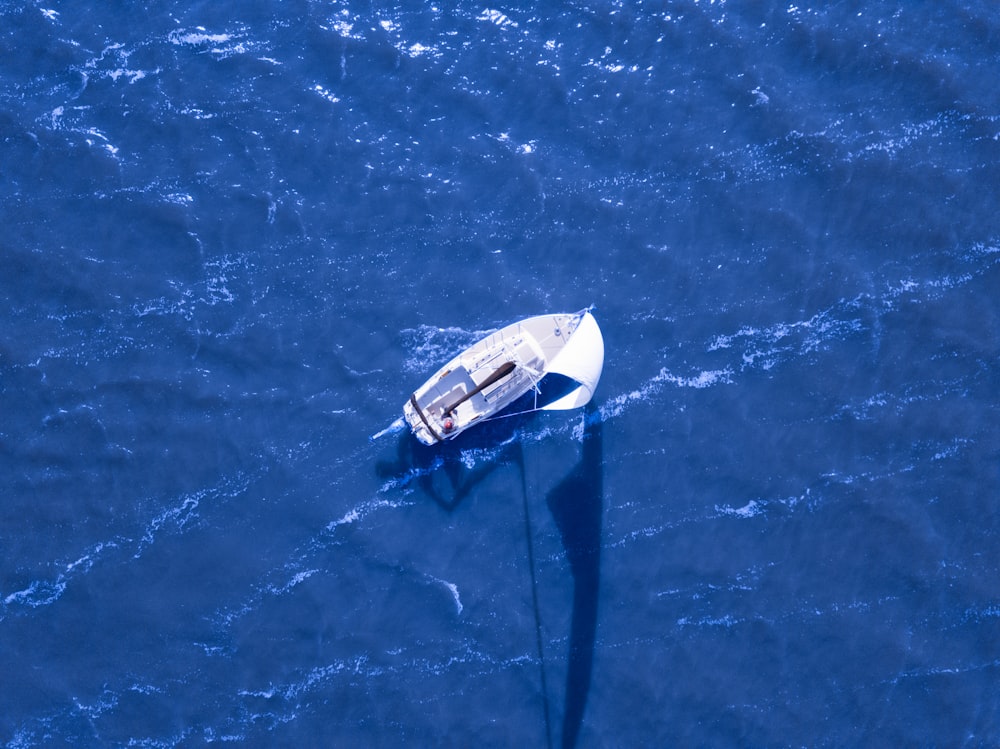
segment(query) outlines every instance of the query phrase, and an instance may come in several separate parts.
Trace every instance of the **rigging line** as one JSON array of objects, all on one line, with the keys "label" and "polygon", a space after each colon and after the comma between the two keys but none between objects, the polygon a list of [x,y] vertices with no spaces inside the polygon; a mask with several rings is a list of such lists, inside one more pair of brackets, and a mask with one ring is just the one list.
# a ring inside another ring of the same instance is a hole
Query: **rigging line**
[{"label": "rigging line", "polygon": [[546,745],[548,749],[552,749],[552,737],[549,698],[548,694],[540,613],[539,609],[533,545],[523,446],[519,441],[517,447],[519,453],[521,474],[522,494],[524,507],[525,529],[528,558],[531,576],[532,601],[535,620],[536,640],[539,658],[544,718],[546,733]]},{"label": "rigging line", "polygon": [[[536,412],[545,409],[536,407],[527,410],[506,414],[501,414],[489,417],[479,422],[480,423],[485,423],[491,421],[505,419]],[[537,402],[537,395],[536,397],[536,404]]]}]

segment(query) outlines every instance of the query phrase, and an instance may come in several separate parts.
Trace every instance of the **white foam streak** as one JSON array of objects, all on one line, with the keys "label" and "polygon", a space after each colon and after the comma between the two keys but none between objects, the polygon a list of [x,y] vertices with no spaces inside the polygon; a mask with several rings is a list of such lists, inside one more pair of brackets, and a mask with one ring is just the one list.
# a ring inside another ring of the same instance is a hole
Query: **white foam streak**
[{"label": "white foam streak", "polygon": [[198,51],[200,53],[208,53],[220,60],[237,55],[248,54],[261,45],[246,40],[247,30],[241,27],[234,32],[224,32],[214,33],[210,32],[204,27],[199,26],[192,29],[179,29],[171,32],[167,36],[168,41],[173,45]]},{"label": "white foam streak", "polygon": [[685,525],[712,522],[727,518],[736,518],[742,520],[750,520],[767,514],[773,507],[793,512],[802,505],[811,511],[823,498],[813,494],[811,488],[806,488],[802,494],[772,499],[754,498],[739,506],[726,505],[715,505],[711,511],[695,512],[685,516],[675,517],[664,522],[632,530],[616,541],[607,544],[607,548],[618,548],[638,540],[653,538]]},{"label": "white foam streak", "polygon": [[351,681],[361,677],[368,681],[384,677],[391,678],[400,673],[410,675],[418,673],[428,676],[439,676],[447,673],[455,667],[479,663],[482,667],[481,675],[487,675],[503,669],[518,667],[533,660],[526,653],[503,659],[492,658],[489,654],[471,649],[467,643],[463,650],[453,651],[438,661],[431,661],[425,658],[402,660],[397,658],[401,651],[395,650],[384,653],[391,658],[385,663],[372,662],[381,656],[361,654],[353,658],[335,660],[324,665],[315,667],[303,673],[300,679],[277,685],[273,683],[262,689],[240,690],[239,696],[256,700],[297,702],[305,695],[321,689],[328,683],[339,679]]},{"label": "white foam streak", "polygon": [[[267,577],[276,578],[279,574],[286,577],[290,571],[293,576],[280,583],[260,583],[238,606],[217,611],[212,618],[219,627],[224,628],[254,610],[266,599],[285,595],[321,570],[308,564],[318,552],[330,545],[332,537],[343,528],[354,524],[381,510],[412,506],[410,502],[386,499],[377,495],[356,505],[334,520],[330,521],[320,533],[314,537],[278,570],[268,573]],[[390,481],[379,490],[380,494],[412,480],[411,476],[405,480]]]},{"label": "white foam streak", "polygon": [[245,490],[249,483],[247,477],[241,475],[219,486],[182,496],[180,503],[164,510],[148,522],[141,537],[137,540],[119,537],[99,542],[90,547],[72,561],[58,564],[59,571],[52,578],[35,580],[26,587],[2,597],[1,620],[9,608],[15,606],[41,607],[55,603],[74,579],[90,572],[98,561],[110,550],[134,547],[133,558],[137,560],[162,532],[173,529],[177,532],[184,532],[198,520],[198,507],[203,501],[235,496]]},{"label": "white foam streak", "polygon": [[326,527],[327,532],[332,532],[340,526],[352,524],[381,509],[388,508],[396,508],[409,505],[408,503],[396,502],[385,499],[373,499],[364,502],[351,509],[338,519],[330,522]]},{"label": "white foam streak", "polygon": [[720,507],[716,505],[716,511],[723,515],[729,515],[744,518],[751,518],[762,513],[764,510],[763,505],[755,500],[752,500],[745,505],[739,508],[734,508],[727,506]]},{"label": "white foam streak", "polygon": [[116,541],[105,541],[96,544],[87,550],[75,560],[64,565],[62,570],[51,579],[41,579],[33,581],[26,588],[9,594],[2,599],[4,612],[10,606],[27,606],[33,608],[50,605],[59,599],[71,581],[80,575],[86,574],[106,550],[117,548],[120,544]]},{"label": "white foam streak", "polygon": [[741,618],[737,618],[730,615],[725,615],[721,617],[709,617],[693,620],[687,617],[681,617],[676,621],[677,626],[682,628],[690,626],[705,627],[721,627],[730,628],[746,621]]},{"label": "white foam streak", "polygon": [[477,20],[490,22],[502,28],[517,28],[518,24],[512,20],[506,15],[500,11],[495,9],[484,9],[477,18]]},{"label": "white foam streak", "polygon": [[764,328],[745,326],[732,334],[716,336],[708,345],[707,350],[713,352],[730,348],[740,342],[746,347],[741,356],[744,369],[758,366],[764,369],[770,369],[785,355],[791,354],[804,355],[824,349],[830,340],[842,339],[861,330],[863,326],[860,319],[848,315],[842,316],[837,313],[852,312],[858,310],[858,300],[842,300],[838,304],[815,314],[809,319],[791,323],[779,322]]},{"label": "white foam streak", "polygon": [[291,590],[318,572],[318,569],[309,569],[297,573],[284,585],[279,587],[273,586],[269,586],[269,591],[274,595],[279,596],[284,594]]},{"label": "white foam streak", "polygon": [[972,672],[985,671],[991,671],[1000,667],[1000,658],[972,663],[968,663],[950,666],[933,666],[905,671],[898,674],[887,682],[896,685],[903,680],[917,678],[926,678],[927,676],[960,675]]},{"label": "white foam streak", "polygon": [[464,608],[464,607],[461,601],[457,585],[431,575],[426,575],[427,579],[443,586],[451,593],[456,607],[456,613],[460,616]]},{"label": "white foam streak", "polygon": [[232,35],[223,33],[221,34],[209,34],[204,27],[197,27],[197,31],[174,31],[169,34],[168,38],[172,44],[183,46],[184,45],[197,46],[216,45],[223,44],[232,40]]},{"label": "white foam streak", "polygon": [[686,388],[702,389],[721,384],[732,384],[732,370],[728,368],[711,370],[703,370],[688,376],[674,374],[665,367],[639,388],[610,399],[599,408],[600,416],[602,421],[621,415],[625,410],[637,403],[646,401],[666,384],[671,384],[677,387]]}]

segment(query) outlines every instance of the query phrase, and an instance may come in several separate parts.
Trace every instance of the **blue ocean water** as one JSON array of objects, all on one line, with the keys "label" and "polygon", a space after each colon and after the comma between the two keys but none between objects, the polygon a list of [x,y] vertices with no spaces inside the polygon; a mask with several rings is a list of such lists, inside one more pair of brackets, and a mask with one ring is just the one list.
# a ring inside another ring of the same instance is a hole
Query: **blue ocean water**
[{"label": "blue ocean water", "polygon": [[[5,747],[74,746],[995,746],[1000,743],[1000,406],[1000,17],[993,2],[741,3],[722,0],[417,6],[309,0],[245,3],[158,0],[107,4],[0,0],[0,315],[0,674],[0,741]],[[492,329],[528,315],[576,310],[593,303],[608,348],[603,378],[589,409],[492,422],[440,448],[423,448],[406,433],[368,442],[436,366]]]}]

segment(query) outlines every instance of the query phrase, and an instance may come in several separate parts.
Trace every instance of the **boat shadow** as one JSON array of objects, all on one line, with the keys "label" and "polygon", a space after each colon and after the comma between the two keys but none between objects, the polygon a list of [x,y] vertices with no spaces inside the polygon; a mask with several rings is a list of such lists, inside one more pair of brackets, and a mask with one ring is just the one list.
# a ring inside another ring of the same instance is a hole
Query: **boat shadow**
[{"label": "boat shadow", "polygon": [[[603,463],[603,425],[596,407],[589,403],[585,411],[583,437],[578,460],[564,477],[545,494],[546,504],[557,527],[573,580],[573,594],[560,746],[571,749],[577,745],[591,684],[598,613],[604,488]],[[527,426],[535,414],[524,414],[482,425],[448,442],[431,447],[423,446],[407,432],[399,437],[396,461],[377,464],[380,477],[412,480],[444,510],[452,511],[497,468],[513,465],[520,471],[525,503],[525,518],[529,558],[532,554],[529,484],[525,479],[524,447],[517,433]],[[544,673],[545,655],[539,642],[548,744],[552,746],[547,692]],[[487,457],[470,467],[463,459],[463,451],[482,451]],[[538,623],[535,568],[532,558],[532,583]]]},{"label": "boat shadow", "polygon": [[[445,510],[452,511],[498,468],[513,465],[524,474],[523,458],[517,435],[537,415],[529,413],[516,415],[486,423],[459,435],[454,439],[432,446],[424,446],[406,430],[398,436],[395,461],[380,461],[376,463],[376,473],[383,480],[413,482],[428,496]],[[471,466],[466,457],[470,453],[482,456]]]},{"label": "boat shadow", "polygon": [[591,682],[598,613],[603,504],[603,425],[595,407],[587,406],[580,459],[567,476],[547,494],[547,504],[558,528],[573,578],[573,600],[561,739],[561,746],[566,749],[576,746],[582,724]]}]

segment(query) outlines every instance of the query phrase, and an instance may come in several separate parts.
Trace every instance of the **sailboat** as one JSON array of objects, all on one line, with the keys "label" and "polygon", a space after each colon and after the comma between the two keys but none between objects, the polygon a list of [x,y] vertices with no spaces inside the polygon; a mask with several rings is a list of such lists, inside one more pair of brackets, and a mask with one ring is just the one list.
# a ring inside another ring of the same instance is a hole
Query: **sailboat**
[{"label": "sailboat", "polygon": [[[407,424],[420,443],[431,445],[455,438],[464,431],[497,415],[520,398],[534,390],[536,398],[528,410],[568,410],[583,406],[591,400],[603,370],[604,352],[603,335],[588,307],[576,313],[561,313],[536,316],[512,323],[494,332],[452,358],[413,393],[403,407],[403,418],[372,438]],[[562,385],[554,395],[540,385],[543,381],[560,380]]]}]

